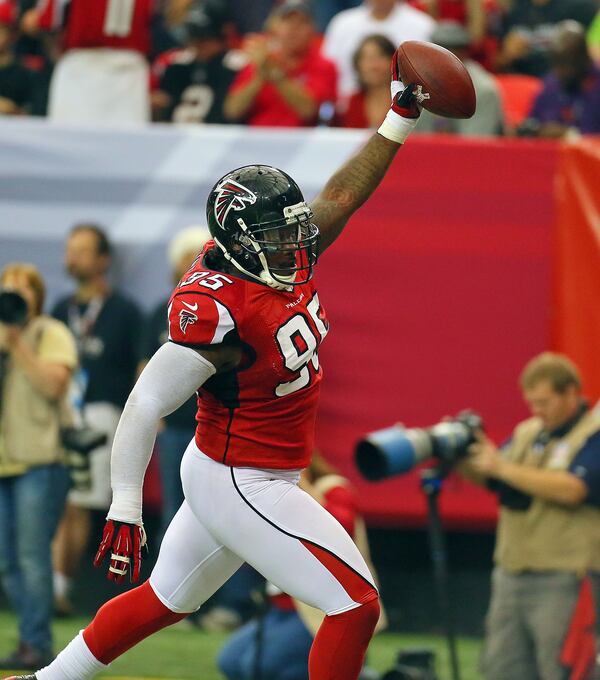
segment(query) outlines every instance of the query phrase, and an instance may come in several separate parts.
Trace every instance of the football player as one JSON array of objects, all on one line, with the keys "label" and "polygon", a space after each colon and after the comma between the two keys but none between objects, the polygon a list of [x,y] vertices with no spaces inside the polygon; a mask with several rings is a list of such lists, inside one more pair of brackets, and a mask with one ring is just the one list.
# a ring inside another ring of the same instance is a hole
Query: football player
[{"label": "football player", "polygon": [[334,175],[309,207],[295,181],[281,170],[262,165],[242,166],[217,181],[207,201],[207,219],[212,238],[173,292],[168,307],[169,339],[148,362],[127,402],[114,441],[111,465],[113,498],[95,565],[109,557],[108,578],[121,583],[127,575],[137,582],[145,537],[142,521],[142,485],[159,421],[198,391],[197,431],[184,456],[181,471],[185,500],[165,534],[155,568],[146,583],[103,604],[93,621],[47,666],[25,680],[88,680],[142,639],[195,611],[246,561],[284,592],[326,613],[309,655],[310,680],[356,680],[380,612],[378,593],[368,567],[349,535],[323,507],[297,485],[301,469],[308,465],[312,449],[321,371],[317,350],[330,328],[311,277],[318,256],[335,241],[350,217],[373,193],[419,117],[418,89],[403,86],[393,66],[392,105],[378,132]]}]

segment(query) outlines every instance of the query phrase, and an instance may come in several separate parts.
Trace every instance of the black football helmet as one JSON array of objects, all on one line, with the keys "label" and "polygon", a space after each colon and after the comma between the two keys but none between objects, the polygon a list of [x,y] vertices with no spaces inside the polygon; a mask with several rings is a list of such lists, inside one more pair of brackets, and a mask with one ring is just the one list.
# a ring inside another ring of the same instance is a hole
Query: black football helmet
[{"label": "black football helmet", "polygon": [[264,165],[251,165],[241,167],[226,174],[214,186],[207,200],[207,220],[210,233],[227,260],[243,273],[276,289],[286,290],[310,280],[316,262],[319,230],[311,220],[312,212],[306,203],[299,187],[291,177],[279,169]]}]

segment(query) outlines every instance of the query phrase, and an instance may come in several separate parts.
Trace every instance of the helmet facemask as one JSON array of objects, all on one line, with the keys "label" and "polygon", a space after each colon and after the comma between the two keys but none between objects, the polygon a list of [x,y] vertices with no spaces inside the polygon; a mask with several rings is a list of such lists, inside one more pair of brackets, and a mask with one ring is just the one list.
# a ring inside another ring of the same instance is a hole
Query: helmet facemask
[{"label": "helmet facemask", "polygon": [[312,212],[305,202],[283,207],[283,218],[248,226],[241,217],[237,218],[241,232],[231,239],[229,247],[215,239],[229,261],[238,269],[247,275],[279,290],[291,290],[294,286],[304,284],[312,278],[313,268],[317,260],[317,250],[319,231],[317,226],[311,222]]}]

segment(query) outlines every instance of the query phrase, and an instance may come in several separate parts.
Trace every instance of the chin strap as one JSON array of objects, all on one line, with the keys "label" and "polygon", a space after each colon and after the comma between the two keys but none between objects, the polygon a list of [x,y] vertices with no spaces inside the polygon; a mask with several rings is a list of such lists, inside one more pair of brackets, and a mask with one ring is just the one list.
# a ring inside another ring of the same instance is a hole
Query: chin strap
[{"label": "chin strap", "polygon": [[[262,282],[271,287],[278,290],[284,290],[290,293],[293,289],[293,286],[291,285],[295,279],[295,275],[288,277],[281,277],[282,281],[278,281],[272,277],[270,273],[269,273],[263,269],[259,277]],[[289,284],[285,283],[285,279],[289,279],[290,283]]]},{"label": "chin strap", "polygon": [[295,274],[289,277],[290,284],[286,283],[282,276],[282,281],[277,281],[269,272],[265,257],[262,253],[257,254],[262,265],[262,269],[259,275],[254,274],[242,266],[225,248],[218,239],[214,238],[215,243],[219,246],[224,255],[225,259],[241,272],[248,276],[277,290],[283,290],[289,292],[293,290],[292,284],[295,278]]}]

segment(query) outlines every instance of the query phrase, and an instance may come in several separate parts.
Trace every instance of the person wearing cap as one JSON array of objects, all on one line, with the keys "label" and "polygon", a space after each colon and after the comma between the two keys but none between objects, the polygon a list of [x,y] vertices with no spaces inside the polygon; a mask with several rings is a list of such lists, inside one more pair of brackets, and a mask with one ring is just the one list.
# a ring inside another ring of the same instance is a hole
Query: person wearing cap
[{"label": "person wearing cap", "polygon": [[229,88],[243,63],[238,52],[228,50],[224,31],[225,17],[209,5],[195,5],[187,13],[183,28],[186,38],[186,46],[170,55],[168,64],[160,78],[157,90],[152,93],[153,119],[161,121],[171,121],[179,123],[226,123],[223,113],[223,104]]},{"label": "person wearing cap", "polygon": [[263,35],[251,35],[245,41],[244,50],[249,60],[248,65],[239,73],[225,101],[224,112],[229,121],[258,126],[278,126],[291,127],[316,125],[321,104],[336,100],[336,72],[333,63],[321,55],[315,43],[316,34],[314,21],[309,4],[300,0],[287,0],[272,11],[267,22],[267,32]]},{"label": "person wearing cap", "polygon": [[9,2],[1,2],[0,7],[0,115],[23,115],[30,110],[34,95],[34,73],[18,62],[15,56],[14,50],[16,13],[13,4]]},{"label": "person wearing cap", "polygon": [[438,116],[424,109],[416,131],[422,133],[446,133],[467,136],[495,136],[503,134],[504,128],[504,117],[499,87],[493,75],[488,72],[477,62],[469,58],[470,35],[465,26],[453,21],[440,21],[431,37],[431,41],[451,51],[461,60],[472,79],[476,94],[477,102],[476,114],[470,119],[454,119]]}]

